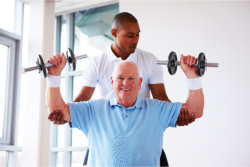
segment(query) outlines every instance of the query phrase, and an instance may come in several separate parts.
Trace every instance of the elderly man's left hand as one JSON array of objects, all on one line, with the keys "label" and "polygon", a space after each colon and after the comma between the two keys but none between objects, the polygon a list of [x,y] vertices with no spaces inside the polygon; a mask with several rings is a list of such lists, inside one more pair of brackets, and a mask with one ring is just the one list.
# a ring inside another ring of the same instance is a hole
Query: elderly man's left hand
[{"label": "elderly man's left hand", "polygon": [[195,65],[197,63],[197,59],[194,57],[190,55],[186,56],[185,57],[182,53],[181,56],[180,61],[180,65],[187,78],[191,79],[192,78],[196,78],[198,77],[197,68]]},{"label": "elderly man's left hand", "polygon": [[59,125],[67,123],[69,121],[66,121],[62,118],[64,118],[63,112],[60,110],[55,110],[51,112],[50,113],[48,117],[49,120],[55,124]]}]

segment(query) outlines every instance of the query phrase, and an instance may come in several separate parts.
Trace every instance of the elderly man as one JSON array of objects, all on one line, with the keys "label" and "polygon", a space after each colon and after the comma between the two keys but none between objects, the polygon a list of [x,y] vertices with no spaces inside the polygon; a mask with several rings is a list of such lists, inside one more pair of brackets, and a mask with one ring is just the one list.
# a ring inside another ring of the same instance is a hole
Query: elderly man
[{"label": "elderly man", "polygon": [[[143,80],[141,86],[141,88],[137,96],[142,99],[146,98],[150,98],[150,92],[154,99],[170,101],[165,90],[163,79],[163,72],[162,67],[156,64],[156,57],[152,54],[141,49],[137,47],[139,41],[140,35],[141,30],[140,29],[139,23],[135,16],[127,12],[122,12],[113,17],[111,35],[113,36],[114,40],[113,44],[107,47],[107,48],[102,54],[92,57],[85,68],[87,72],[83,73],[82,88],[78,95],[73,102],[87,101],[91,99],[96,87],[99,87],[100,93],[100,97],[109,99],[114,97],[113,92],[110,83],[110,77],[112,74],[113,69],[116,63],[120,62],[125,60],[132,61],[138,66],[139,73]],[[162,149],[161,162],[161,166],[168,166],[167,157]],[[183,117],[179,117],[177,121],[177,125],[182,126],[192,122],[184,122],[185,119],[179,119]],[[64,121],[58,122],[60,121],[53,120],[60,124],[67,123]]]},{"label": "elderly man", "polygon": [[[83,102],[66,104],[63,100],[60,93],[59,82],[61,72],[65,65],[67,59],[62,55],[56,55],[48,60],[56,66],[49,68],[48,86],[47,97],[47,103],[51,113],[49,117],[50,120],[59,120],[53,116],[63,115],[60,119],[71,122],[72,126],[79,129],[88,136],[90,152],[89,157],[88,166],[160,166],[160,159],[164,129],[170,126],[175,127],[179,115],[193,115],[195,119],[201,117],[203,113],[204,101],[203,93],[201,87],[196,71],[195,67],[191,66],[196,62],[191,56],[181,56],[181,67],[188,79],[190,89],[188,98],[185,104],[177,103],[167,103],[169,102],[150,99],[142,99],[138,98],[138,93],[141,87],[142,79],[139,75],[138,68],[134,63],[127,61],[122,62],[115,66],[111,79],[111,86],[114,92],[115,98],[110,100],[105,99],[91,100],[87,102]],[[53,115],[58,112],[63,113]],[[185,121],[190,122],[190,120]]]}]

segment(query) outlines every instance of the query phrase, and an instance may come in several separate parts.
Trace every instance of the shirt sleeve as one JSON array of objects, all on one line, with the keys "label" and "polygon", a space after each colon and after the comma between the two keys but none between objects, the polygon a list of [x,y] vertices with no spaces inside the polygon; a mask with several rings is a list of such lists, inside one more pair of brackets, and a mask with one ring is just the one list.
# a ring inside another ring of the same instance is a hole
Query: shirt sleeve
[{"label": "shirt sleeve", "polygon": [[83,78],[82,80],[83,86],[96,87],[97,81],[98,83],[98,63],[96,57],[92,57],[94,58],[90,58],[88,63],[87,64],[84,68],[83,73]]},{"label": "shirt sleeve", "polygon": [[90,108],[90,103],[88,102],[81,102],[77,103],[69,103],[70,114],[71,118],[71,127],[73,128],[77,128],[87,135],[88,134],[88,130],[91,120],[91,113],[92,115]]},{"label": "shirt sleeve", "polygon": [[149,62],[151,63],[150,66],[151,67],[150,70],[151,74],[149,80],[149,84],[156,84],[163,83],[163,71],[162,66],[157,64],[157,60],[156,57],[152,56],[152,60]]},{"label": "shirt sleeve", "polygon": [[176,127],[178,116],[179,116],[182,105],[183,104],[178,102],[176,103],[169,103],[165,101],[163,101],[163,103],[160,113],[160,119],[163,125],[163,128],[164,130],[169,127]]}]

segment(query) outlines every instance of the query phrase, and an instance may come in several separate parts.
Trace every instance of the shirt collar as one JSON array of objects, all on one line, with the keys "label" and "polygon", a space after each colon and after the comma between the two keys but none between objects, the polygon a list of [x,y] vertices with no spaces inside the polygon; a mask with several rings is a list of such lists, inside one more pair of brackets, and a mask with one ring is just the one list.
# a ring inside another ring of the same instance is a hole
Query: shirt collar
[{"label": "shirt collar", "polygon": [[[119,56],[119,59],[113,52],[111,48],[112,44],[111,45],[107,47],[107,53],[111,61],[114,60],[122,60]],[[135,52],[129,55],[129,58],[128,56],[127,60],[132,61],[134,60],[136,55],[137,55],[137,47],[135,51]]]},{"label": "shirt collar", "polygon": [[[138,109],[143,107],[143,100],[138,97],[137,98],[136,103],[132,106],[126,109],[138,108]],[[120,106],[125,107],[117,103],[116,99],[115,98],[111,98],[113,99],[110,99],[110,106]]]}]

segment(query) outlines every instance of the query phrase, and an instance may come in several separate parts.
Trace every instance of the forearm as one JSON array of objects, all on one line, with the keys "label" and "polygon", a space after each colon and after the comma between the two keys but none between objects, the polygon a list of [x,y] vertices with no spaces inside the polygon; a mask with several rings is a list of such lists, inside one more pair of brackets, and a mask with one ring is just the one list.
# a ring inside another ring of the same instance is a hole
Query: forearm
[{"label": "forearm", "polygon": [[77,102],[86,101],[90,100],[94,92],[95,89],[96,88],[92,87],[83,86],[80,92],[76,98],[75,98],[74,102]]},{"label": "forearm", "polygon": [[60,88],[58,87],[55,88],[49,87],[47,89],[47,98],[46,96],[47,104],[48,109],[49,107],[50,112],[52,112],[56,110],[61,110],[63,113],[63,119],[66,121],[71,121],[69,111],[69,107],[64,101],[62,97],[60,92]]},{"label": "forearm", "polygon": [[170,102],[170,101],[165,90],[164,84],[150,84],[149,87],[150,87],[153,98],[156,99],[164,101],[166,101]]},{"label": "forearm", "polygon": [[66,105],[62,97],[60,92],[60,88],[58,87],[55,88],[49,87],[47,89],[47,105],[50,110],[59,109],[61,109]]},{"label": "forearm", "polygon": [[189,96],[186,102],[187,107],[190,109],[190,113],[195,115],[195,118],[199,118],[203,115],[204,103],[204,97],[202,89],[197,89],[199,90],[189,90]]}]

